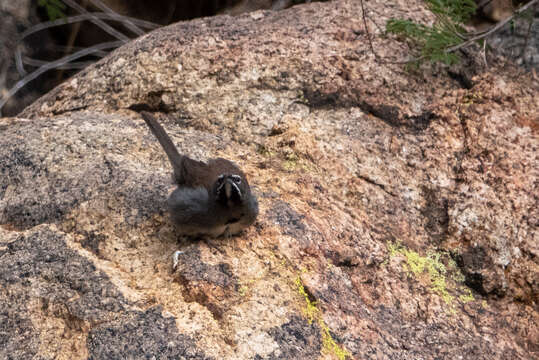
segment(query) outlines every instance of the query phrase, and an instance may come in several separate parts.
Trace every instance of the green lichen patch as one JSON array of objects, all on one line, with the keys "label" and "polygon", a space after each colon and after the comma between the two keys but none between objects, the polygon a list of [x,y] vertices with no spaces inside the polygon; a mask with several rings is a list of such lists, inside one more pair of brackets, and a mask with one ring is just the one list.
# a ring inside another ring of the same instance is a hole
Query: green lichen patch
[{"label": "green lichen patch", "polygon": [[472,291],[468,288],[466,288],[462,290],[466,293],[460,295],[459,298],[459,299],[462,303],[466,303],[475,300],[475,296],[474,298]]},{"label": "green lichen patch", "polygon": [[309,323],[312,323],[318,316],[319,309],[317,308],[316,303],[311,301],[303,285],[299,276],[298,276],[295,281],[298,291],[305,300],[306,307],[302,310],[309,321]]},{"label": "green lichen patch", "polygon": [[282,165],[285,170],[288,171],[292,171],[296,169],[298,165],[299,159],[299,158],[295,153],[291,153],[286,155],[285,160],[284,160]]},{"label": "green lichen patch", "polygon": [[238,291],[239,295],[243,297],[246,295],[248,290],[249,290],[248,286],[243,285],[243,286],[240,287]]},{"label": "green lichen patch", "polygon": [[257,149],[257,153],[265,157],[269,157],[270,158],[275,156],[276,154],[275,152],[262,145],[260,145]]},{"label": "green lichen patch", "polygon": [[350,352],[336,343],[332,336],[329,328],[323,319],[320,309],[317,306],[317,302],[311,300],[303,285],[303,284],[299,276],[295,279],[295,284],[299,293],[305,301],[305,306],[303,309],[304,314],[307,318],[310,324],[314,321],[317,323],[321,330],[323,347],[323,352],[333,355],[340,360],[344,360],[351,357]]},{"label": "green lichen patch", "polygon": [[469,92],[469,93],[465,95],[462,99],[462,104],[465,106],[469,106],[482,101],[483,99],[483,95],[480,93]]},{"label": "green lichen patch", "polygon": [[301,158],[295,153],[288,153],[284,155],[284,159],[282,162],[282,167],[285,171],[292,172],[297,170],[301,170],[305,172],[313,172],[318,171],[317,166],[308,160],[309,159]]},{"label": "green lichen patch", "polygon": [[[450,256],[445,252],[435,252],[431,251],[427,252],[426,256],[422,256],[418,253],[405,247],[398,243],[394,243],[388,242],[387,247],[390,258],[400,255],[405,257],[405,261],[403,266],[409,274],[416,278],[421,278],[426,275],[429,283],[429,288],[441,298],[449,308],[450,313],[455,313],[455,297],[450,293],[462,293],[457,299],[464,303],[475,300],[475,299],[470,289],[462,285],[464,277]],[[441,260],[444,256],[444,261]]]}]

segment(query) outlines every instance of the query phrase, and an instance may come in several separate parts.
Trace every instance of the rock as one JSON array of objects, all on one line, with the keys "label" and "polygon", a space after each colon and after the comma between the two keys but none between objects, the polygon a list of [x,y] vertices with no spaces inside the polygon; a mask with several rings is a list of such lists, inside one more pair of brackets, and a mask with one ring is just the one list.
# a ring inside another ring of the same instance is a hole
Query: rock
[{"label": "rock", "polygon": [[484,3],[481,1],[476,0],[476,5],[480,6],[481,13],[491,20],[497,22],[505,19],[513,14],[514,8],[513,4],[511,0],[494,0],[487,3]]},{"label": "rock", "polygon": [[[234,18],[223,16],[181,23],[155,31],[123,47],[28,107],[19,118],[0,119],[0,358],[146,358],[225,359],[412,358],[531,359],[539,351],[537,198],[538,84],[510,64],[484,71],[472,62],[463,65],[472,76],[465,87],[455,74],[465,69],[436,68],[418,73],[404,72],[401,65],[377,63],[369,49],[357,0],[300,5],[281,12],[259,12]],[[202,160],[219,155],[241,164],[259,198],[261,213],[255,225],[234,239],[179,239],[166,214],[165,200],[172,188],[166,157],[138,114],[139,108],[157,112],[180,151]],[[411,2],[370,2],[369,10],[380,29],[389,17],[404,16]],[[381,55],[405,58],[407,49],[395,39],[384,37],[372,25],[373,45]],[[430,19],[418,1],[411,17]],[[177,269],[172,271],[172,253],[182,250]]]}]

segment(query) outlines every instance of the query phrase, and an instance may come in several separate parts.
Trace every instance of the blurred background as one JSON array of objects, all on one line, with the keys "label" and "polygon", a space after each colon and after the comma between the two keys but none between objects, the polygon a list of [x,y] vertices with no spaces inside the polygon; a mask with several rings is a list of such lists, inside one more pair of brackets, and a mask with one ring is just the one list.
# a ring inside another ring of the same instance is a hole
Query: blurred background
[{"label": "blurred background", "polygon": [[[0,116],[14,116],[35,100],[83,68],[105,56],[111,51],[126,42],[158,27],[180,21],[222,14],[235,15],[251,11],[266,9],[278,11],[292,6],[312,1],[289,0],[87,0],[0,0]],[[536,71],[539,61],[539,29],[538,22],[539,10],[537,5],[533,11],[533,18],[516,18],[489,38],[488,45],[494,50],[500,52],[528,70]],[[470,26],[482,30],[511,15],[513,11],[523,1],[499,0],[476,0],[479,9]],[[366,7],[370,1],[365,0]]]}]

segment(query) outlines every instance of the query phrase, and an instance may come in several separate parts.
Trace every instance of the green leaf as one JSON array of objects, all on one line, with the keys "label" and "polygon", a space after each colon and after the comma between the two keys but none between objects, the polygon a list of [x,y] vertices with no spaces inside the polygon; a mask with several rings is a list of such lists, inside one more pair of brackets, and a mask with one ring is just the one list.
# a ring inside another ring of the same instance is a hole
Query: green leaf
[{"label": "green leaf", "polygon": [[476,5],[474,0],[425,0],[430,11],[437,15],[437,21],[430,27],[409,20],[397,19],[390,19],[386,25],[386,32],[400,36],[412,42],[417,47],[422,58],[427,59],[431,62],[441,62],[448,65],[456,64],[459,60],[459,56],[454,53],[447,53],[446,50],[463,42],[467,33],[464,27],[464,23],[469,20],[476,10]]},{"label": "green leaf", "polygon": [[38,6],[43,7],[45,7],[45,9],[50,20],[55,20],[59,18],[63,18],[66,17],[66,16],[64,12],[67,8],[65,4],[60,0],[38,0]]}]

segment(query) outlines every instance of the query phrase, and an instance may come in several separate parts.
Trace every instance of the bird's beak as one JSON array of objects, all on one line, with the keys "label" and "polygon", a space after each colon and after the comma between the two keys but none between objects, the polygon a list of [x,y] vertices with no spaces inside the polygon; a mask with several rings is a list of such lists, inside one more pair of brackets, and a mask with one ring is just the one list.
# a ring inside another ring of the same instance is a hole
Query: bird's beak
[{"label": "bird's beak", "polygon": [[231,198],[232,192],[232,185],[228,180],[225,184],[225,192],[226,196],[228,199]]},{"label": "bird's beak", "polygon": [[224,185],[225,191],[225,192],[227,199],[231,199],[234,193],[235,194],[241,199],[242,195],[241,191],[237,185],[237,184],[230,180],[227,180]]}]

